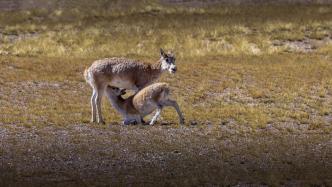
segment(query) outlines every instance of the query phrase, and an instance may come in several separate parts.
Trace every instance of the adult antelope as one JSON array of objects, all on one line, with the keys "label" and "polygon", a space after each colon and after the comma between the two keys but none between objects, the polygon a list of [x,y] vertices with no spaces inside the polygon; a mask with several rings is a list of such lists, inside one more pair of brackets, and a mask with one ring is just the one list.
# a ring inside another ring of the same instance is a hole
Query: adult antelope
[{"label": "adult antelope", "polygon": [[91,122],[105,123],[102,116],[101,107],[101,100],[107,86],[108,85],[115,87],[133,90],[137,93],[137,92],[157,79],[163,72],[168,71],[173,74],[177,69],[175,63],[175,58],[173,53],[166,53],[160,48],[160,53],[161,57],[157,63],[153,64],[146,63],[135,60],[123,58],[109,58],[95,61],[89,68],[84,71],[84,76],[86,80],[90,85],[92,87],[93,91],[91,98],[91,102],[92,114]]},{"label": "adult antelope", "polygon": [[169,95],[170,91],[169,86],[165,83],[155,83],[146,87],[139,91],[135,94],[125,99],[122,98],[122,95],[126,92],[116,87],[107,86],[106,93],[113,107],[121,114],[124,119],[123,123],[126,125],[133,124],[139,124],[144,123],[143,119],[146,115],[150,114],[154,111],[157,110],[154,116],[150,122],[150,125],[153,125],[160,115],[162,110],[166,106],[170,106],[174,107],[177,112],[179,119],[180,124],[184,124],[184,118],[176,101],[169,99]]}]

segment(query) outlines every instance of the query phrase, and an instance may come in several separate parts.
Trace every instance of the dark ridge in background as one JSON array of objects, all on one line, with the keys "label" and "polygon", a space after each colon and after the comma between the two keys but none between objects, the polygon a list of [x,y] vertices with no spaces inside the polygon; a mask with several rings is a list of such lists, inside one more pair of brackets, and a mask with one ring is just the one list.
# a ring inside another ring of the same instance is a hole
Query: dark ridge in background
[{"label": "dark ridge in background", "polygon": [[166,5],[179,5],[191,7],[204,7],[212,5],[221,4],[237,5],[270,4],[332,4],[332,0],[144,0],[140,1],[130,0],[97,0],[93,1],[85,0],[50,0],[52,1],[44,0],[0,0],[0,11],[26,10],[38,8],[53,9],[64,8],[87,7],[96,8],[100,7],[110,9],[114,7],[127,7],[134,6],[138,3],[142,5],[143,4],[149,5],[152,3],[160,3]]},{"label": "dark ridge in background", "polygon": [[236,5],[240,5],[267,4],[332,4],[332,0],[160,0],[161,3],[168,4],[195,6],[205,6],[217,4],[224,4]]}]

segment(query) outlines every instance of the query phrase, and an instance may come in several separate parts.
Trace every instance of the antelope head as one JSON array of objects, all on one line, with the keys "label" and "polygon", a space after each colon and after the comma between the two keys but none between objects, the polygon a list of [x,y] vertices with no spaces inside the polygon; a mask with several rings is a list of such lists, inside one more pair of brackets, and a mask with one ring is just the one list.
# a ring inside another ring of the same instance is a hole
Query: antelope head
[{"label": "antelope head", "polygon": [[164,70],[168,71],[172,74],[174,74],[177,70],[175,63],[175,57],[173,53],[172,52],[170,53],[165,53],[163,49],[160,49],[160,53],[161,57],[160,62],[161,60],[161,69]]}]

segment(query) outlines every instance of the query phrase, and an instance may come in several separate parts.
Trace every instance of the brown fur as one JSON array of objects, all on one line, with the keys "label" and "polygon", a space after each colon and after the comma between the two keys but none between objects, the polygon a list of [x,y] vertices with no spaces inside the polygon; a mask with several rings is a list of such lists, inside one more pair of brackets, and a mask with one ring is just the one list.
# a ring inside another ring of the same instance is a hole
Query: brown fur
[{"label": "brown fur", "polygon": [[[128,89],[132,89],[136,86],[139,89],[141,89],[155,80],[160,76],[162,72],[160,67],[161,63],[159,62],[155,64],[149,64],[134,60],[122,58],[107,58],[109,59],[98,60],[93,63],[87,70],[85,70],[86,74],[90,74],[96,85],[96,86],[100,87],[104,84],[109,84],[116,87]],[[113,82],[111,81],[115,79],[121,80],[123,81]]]}]

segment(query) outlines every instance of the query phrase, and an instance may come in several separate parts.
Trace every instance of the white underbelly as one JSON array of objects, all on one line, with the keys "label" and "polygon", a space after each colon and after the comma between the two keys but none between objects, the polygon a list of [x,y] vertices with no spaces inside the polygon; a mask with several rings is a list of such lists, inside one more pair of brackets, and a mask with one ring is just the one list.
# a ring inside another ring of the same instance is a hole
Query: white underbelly
[{"label": "white underbelly", "polygon": [[134,83],[131,83],[133,82],[128,80],[117,78],[113,78],[110,83],[110,85],[115,87],[129,89],[135,89],[136,85],[135,87]]}]

